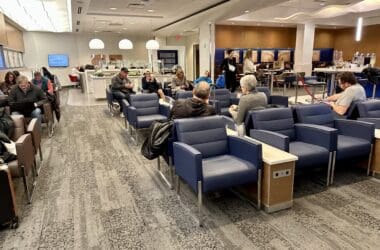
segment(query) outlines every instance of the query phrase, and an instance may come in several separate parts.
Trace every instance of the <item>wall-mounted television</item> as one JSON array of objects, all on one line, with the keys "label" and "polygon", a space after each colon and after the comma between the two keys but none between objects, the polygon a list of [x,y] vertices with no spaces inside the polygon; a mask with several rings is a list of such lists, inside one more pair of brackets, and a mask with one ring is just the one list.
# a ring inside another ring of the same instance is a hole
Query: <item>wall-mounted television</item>
[{"label": "wall-mounted television", "polygon": [[68,67],[69,65],[69,58],[67,54],[49,54],[48,57],[48,63],[49,67]]}]

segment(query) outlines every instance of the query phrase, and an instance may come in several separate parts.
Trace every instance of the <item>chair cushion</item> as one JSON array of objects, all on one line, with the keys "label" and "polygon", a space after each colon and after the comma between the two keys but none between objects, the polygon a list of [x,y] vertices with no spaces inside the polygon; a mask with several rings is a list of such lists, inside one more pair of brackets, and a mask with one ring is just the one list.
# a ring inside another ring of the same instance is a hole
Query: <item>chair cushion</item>
[{"label": "chair cushion", "polygon": [[137,121],[136,128],[148,128],[153,122],[154,121],[166,121],[167,119],[167,117],[159,114],[154,114],[156,115],[151,115],[139,116],[137,117]]},{"label": "chair cushion", "polygon": [[350,158],[356,158],[354,157],[369,155],[371,147],[371,144],[366,140],[359,138],[348,136],[342,135],[338,135],[337,156],[337,160],[345,159]]},{"label": "chair cushion", "polygon": [[202,160],[203,168],[203,192],[215,191],[221,188],[226,188],[243,184],[257,181],[257,167],[247,161],[243,160],[231,155],[223,155],[221,156],[211,157]]},{"label": "chair cushion", "polygon": [[369,101],[358,103],[358,109],[360,116],[361,117],[380,118],[380,101],[378,100],[372,100],[370,101]]},{"label": "chair cushion", "polygon": [[230,113],[229,112],[229,107],[223,107],[225,108],[221,108],[221,115],[222,115],[226,116],[231,117]]},{"label": "chair cushion", "polygon": [[298,122],[302,123],[313,124],[321,125],[330,127],[334,127],[334,117],[333,113],[331,109],[328,105],[324,104],[313,104],[309,105],[299,105],[295,107],[296,114],[297,116]]},{"label": "chair cushion", "polygon": [[296,163],[296,167],[298,168],[316,166],[316,167],[325,164],[327,166],[329,158],[329,152],[326,148],[315,145],[302,142],[298,141],[293,141],[295,142],[290,142],[289,147],[289,152],[294,155],[298,156],[298,160]]}]

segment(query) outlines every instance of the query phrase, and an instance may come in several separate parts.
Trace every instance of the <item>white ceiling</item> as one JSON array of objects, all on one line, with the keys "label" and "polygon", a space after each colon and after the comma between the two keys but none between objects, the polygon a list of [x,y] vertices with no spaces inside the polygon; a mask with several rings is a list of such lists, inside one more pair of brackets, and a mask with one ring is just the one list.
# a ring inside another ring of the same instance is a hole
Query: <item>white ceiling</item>
[{"label": "white ceiling", "polygon": [[[132,0],[115,0],[111,1],[95,0],[72,0],[73,26],[73,31],[90,33],[97,32],[108,32],[138,35],[154,34],[161,36],[166,36],[182,34],[185,35],[197,32],[199,25],[203,22],[216,22],[221,20],[238,16],[244,13],[245,9],[259,9],[287,1],[285,0],[231,0],[227,1],[223,0]],[[78,7],[82,7],[80,15],[78,13]],[[168,27],[162,28],[163,26],[176,22]],[[207,10],[204,9],[212,6],[214,7]],[[190,15],[194,15],[189,18],[184,18]],[[217,7],[213,5],[220,3]],[[199,12],[195,15],[192,14]],[[80,21],[79,25],[76,24]],[[138,4],[137,6],[132,4]]]},{"label": "white ceiling", "polygon": [[380,23],[380,0],[297,0],[293,0],[282,3],[259,10],[250,12],[227,20],[223,20],[218,23],[223,24],[248,25],[289,26],[299,24],[299,23],[312,22],[319,26],[328,27],[340,27],[355,26],[358,17],[360,16],[364,17],[364,25],[375,24]]}]

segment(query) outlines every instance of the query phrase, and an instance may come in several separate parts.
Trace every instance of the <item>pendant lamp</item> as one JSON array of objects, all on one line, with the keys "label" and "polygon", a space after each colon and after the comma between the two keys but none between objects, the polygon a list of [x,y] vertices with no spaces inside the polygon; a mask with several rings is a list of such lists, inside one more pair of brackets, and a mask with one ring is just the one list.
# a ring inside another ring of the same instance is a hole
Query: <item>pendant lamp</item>
[{"label": "pendant lamp", "polygon": [[99,39],[95,38],[91,40],[90,40],[89,44],[89,48],[92,49],[104,49],[105,46],[103,41]]},{"label": "pendant lamp", "polygon": [[123,39],[119,41],[119,49],[127,50],[129,49],[133,49],[133,43],[128,39]]},{"label": "pendant lamp", "polygon": [[159,43],[155,40],[152,39],[146,42],[146,49],[151,50],[158,50],[159,48]]}]

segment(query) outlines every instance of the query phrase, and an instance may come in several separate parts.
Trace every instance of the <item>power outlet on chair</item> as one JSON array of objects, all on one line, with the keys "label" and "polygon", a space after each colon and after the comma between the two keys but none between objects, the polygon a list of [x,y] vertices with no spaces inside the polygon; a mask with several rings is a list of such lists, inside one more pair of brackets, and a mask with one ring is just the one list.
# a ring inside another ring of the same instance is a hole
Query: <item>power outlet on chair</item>
[{"label": "power outlet on chair", "polygon": [[291,169],[284,169],[282,170],[274,171],[273,174],[273,179],[276,179],[288,176],[292,175],[291,174]]}]

